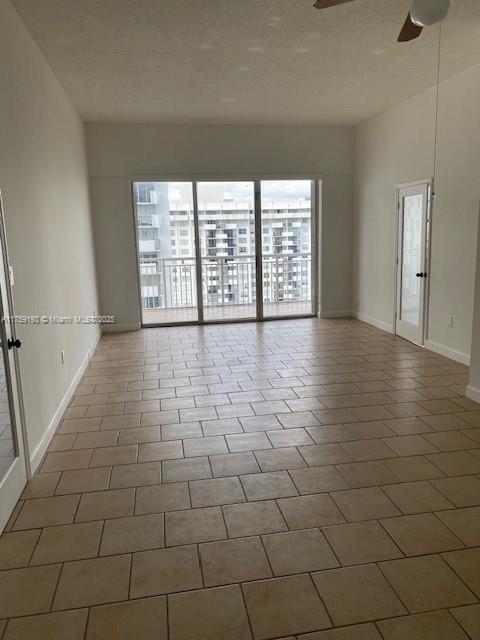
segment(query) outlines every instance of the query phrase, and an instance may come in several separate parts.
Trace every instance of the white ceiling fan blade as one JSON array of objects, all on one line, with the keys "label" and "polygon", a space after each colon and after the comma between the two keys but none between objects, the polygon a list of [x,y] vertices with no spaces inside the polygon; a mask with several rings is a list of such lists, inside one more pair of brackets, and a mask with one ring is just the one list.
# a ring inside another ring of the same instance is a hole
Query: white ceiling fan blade
[{"label": "white ceiling fan blade", "polygon": [[397,40],[399,42],[408,42],[413,40],[419,37],[424,27],[419,26],[413,22],[409,13],[401,30]]}]

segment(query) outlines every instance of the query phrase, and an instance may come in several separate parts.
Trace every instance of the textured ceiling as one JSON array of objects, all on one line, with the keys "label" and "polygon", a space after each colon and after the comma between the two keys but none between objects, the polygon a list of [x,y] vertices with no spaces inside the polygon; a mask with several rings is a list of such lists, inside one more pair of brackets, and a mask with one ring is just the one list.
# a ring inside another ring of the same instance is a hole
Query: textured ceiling
[{"label": "textured ceiling", "polygon": [[[313,0],[12,0],[27,27],[40,46],[65,89],[85,119],[90,122],[241,123],[295,124],[354,123],[435,84],[438,27],[426,28],[418,41],[397,45],[396,38],[408,10],[410,0],[360,0],[322,11],[313,10]],[[480,0],[451,0],[451,12],[443,26],[442,78],[480,61]]]}]

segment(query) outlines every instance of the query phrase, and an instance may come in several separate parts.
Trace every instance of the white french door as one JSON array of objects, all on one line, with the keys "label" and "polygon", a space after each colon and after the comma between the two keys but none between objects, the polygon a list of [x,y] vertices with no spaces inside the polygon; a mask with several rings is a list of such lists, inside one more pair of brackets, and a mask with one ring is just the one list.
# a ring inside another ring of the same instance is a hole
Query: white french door
[{"label": "white french door", "polygon": [[398,214],[396,300],[396,334],[416,344],[423,346],[425,335],[425,311],[428,274],[429,210],[430,182],[427,181],[398,187]]},{"label": "white french door", "polygon": [[21,407],[20,390],[17,375],[18,360],[15,352],[21,345],[15,334],[15,326],[12,320],[13,310],[10,269],[8,259],[4,221],[3,208],[0,193],[0,340],[0,533],[3,529],[27,481],[27,473],[22,433]]}]

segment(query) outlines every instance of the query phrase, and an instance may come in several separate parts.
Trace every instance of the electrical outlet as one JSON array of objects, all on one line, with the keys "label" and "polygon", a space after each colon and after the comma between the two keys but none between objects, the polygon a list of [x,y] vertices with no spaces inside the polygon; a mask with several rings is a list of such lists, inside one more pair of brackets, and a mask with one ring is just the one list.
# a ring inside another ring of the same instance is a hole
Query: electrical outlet
[{"label": "electrical outlet", "polygon": [[64,363],[65,365],[65,351],[62,349],[60,352],[60,357],[62,366]]},{"label": "electrical outlet", "polygon": [[453,316],[452,314],[448,314],[447,317],[447,326],[451,328],[453,327]]}]

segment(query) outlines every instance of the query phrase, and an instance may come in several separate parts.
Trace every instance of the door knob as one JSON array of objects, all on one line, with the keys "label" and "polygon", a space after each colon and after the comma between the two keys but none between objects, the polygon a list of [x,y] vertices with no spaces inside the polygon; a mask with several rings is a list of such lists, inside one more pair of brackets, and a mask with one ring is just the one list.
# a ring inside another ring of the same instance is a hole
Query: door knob
[{"label": "door knob", "polygon": [[22,342],[18,339],[12,340],[14,339],[8,339],[7,343],[8,349],[12,349],[13,347],[17,348],[17,349],[21,347]]},{"label": "door knob", "polygon": [[421,273],[416,273],[416,277],[417,277],[421,278],[426,277],[427,274],[425,273],[419,272]]}]

